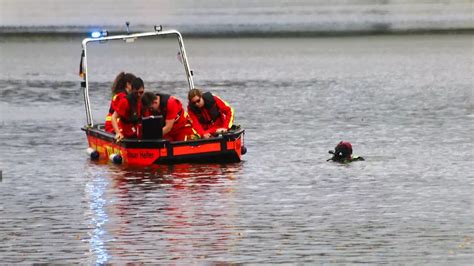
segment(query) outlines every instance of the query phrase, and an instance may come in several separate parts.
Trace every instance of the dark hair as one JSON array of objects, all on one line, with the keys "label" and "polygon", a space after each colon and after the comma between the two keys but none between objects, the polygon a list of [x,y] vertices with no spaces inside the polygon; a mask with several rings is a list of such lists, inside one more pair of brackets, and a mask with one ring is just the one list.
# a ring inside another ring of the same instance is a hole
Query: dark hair
[{"label": "dark hair", "polygon": [[196,96],[202,97],[202,93],[201,90],[197,88],[195,88],[191,89],[188,93],[188,100],[191,101],[192,101],[192,99]]},{"label": "dark hair", "polygon": [[126,84],[132,82],[132,80],[136,78],[135,75],[134,75],[130,73],[120,72],[116,77],[113,84],[111,88],[112,93],[115,94],[119,93],[120,92],[125,92],[126,90]]},{"label": "dark hair", "polygon": [[155,99],[156,99],[157,95],[155,93],[149,92],[145,92],[142,96],[141,100],[142,102],[142,107],[145,108],[149,108],[152,104]]},{"label": "dark hair", "polygon": [[142,79],[138,77],[134,79],[133,79],[131,83],[132,87],[132,90],[138,90],[143,87],[144,87],[144,83]]}]

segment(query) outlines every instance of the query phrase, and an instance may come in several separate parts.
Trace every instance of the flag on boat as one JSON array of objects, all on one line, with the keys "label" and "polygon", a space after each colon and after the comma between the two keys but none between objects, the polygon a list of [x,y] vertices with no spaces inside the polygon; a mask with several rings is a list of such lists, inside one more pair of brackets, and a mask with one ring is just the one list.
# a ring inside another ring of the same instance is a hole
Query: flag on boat
[{"label": "flag on boat", "polygon": [[81,78],[85,78],[85,74],[83,65],[85,54],[84,50],[82,50],[81,58],[80,62],[79,71],[79,75]]}]

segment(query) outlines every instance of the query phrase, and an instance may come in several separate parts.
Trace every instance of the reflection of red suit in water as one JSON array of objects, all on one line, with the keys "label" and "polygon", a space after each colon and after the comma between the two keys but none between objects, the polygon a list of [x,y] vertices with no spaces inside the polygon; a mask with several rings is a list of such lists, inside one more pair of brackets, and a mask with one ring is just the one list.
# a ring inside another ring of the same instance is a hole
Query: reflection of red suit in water
[{"label": "reflection of red suit in water", "polygon": [[[112,196],[118,200],[106,201],[109,224],[113,229],[108,231],[105,235],[98,235],[99,240],[105,240],[104,236],[116,239],[118,245],[109,246],[108,251],[113,259],[111,262],[118,261],[128,261],[132,256],[151,257],[158,257],[166,263],[191,260],[191,265],[195,258],[191,258],[189,254],[209,254],[215,252],[226,254],[239,239],[235,232],[236,228],[229,226],[237,223],[238,211],[235,207],[233,188],[234,183],[232,173],[240,169],[239,164],[231,171],[225,166],[215,164],[204,165],[179,164],[175,165],[154,165],[148,170],[128,168],[123,168],[116,172],[111,172],[112,186],[115,190]],[[160,242],[161,249],[143,249],[139,242],[142,238],[136,236],[145,230],[147,240]],[[207,234],[203,245],[203,238],[195,236],[205,230]],[[215,201],[220,202],[219,207],[214,205]],[[212,207],[205,207],[208,203]]]},{"label": "reflection of red suit in water", "polygon": [[183,109],[182,104],[178,99],[173,96],[162,94],[157,94],[160,98],[160,104],[158,112],[152,112],[148,110],[144,112],[144,117],[152,115],[163,115],[165,122],[168,120],[174,120],[174,124],[169,132],[162,137],[171,141],[184,141],[192,138],[196,133],[191,124],[187,112]]},{"label": "reflection of red suit in water", "polygon": [[119,92],[112,97],[111,106],[110,104],[109,112],[106,117],[105,122],[105,131],[112,133],[114,133],[114,131],[111,120],[112,120],[112,116],[115,110],[117,110],[118,106],[119,103],[121,99],[126,97],[128,95],[124,92]]},{"label": "reflection of red suit in water", "polygon": [[204,101],[204,105],[201,109],[191,103],[188,106],[188,111],[194,127],[198,133],[202,136],[206,134],[206,133],[215,134],[217,129],[222,128],[228,129],[232,126],[234,118],[234,112],[227,102],[223,101],[222,99],[217,96],[213,95],[209,92],[207,92],[202,95]]},{"label": "reflection of red suit in water", "polygon": [[131,94],[126,97],[121,98],[115,110],[119,116],[118,122],[118,126],[121,132],[125,138],[137,138],[141,137],[141,124],[139,123],[139,119],[141,115],[141,101],[133,97],[137,96]]}]

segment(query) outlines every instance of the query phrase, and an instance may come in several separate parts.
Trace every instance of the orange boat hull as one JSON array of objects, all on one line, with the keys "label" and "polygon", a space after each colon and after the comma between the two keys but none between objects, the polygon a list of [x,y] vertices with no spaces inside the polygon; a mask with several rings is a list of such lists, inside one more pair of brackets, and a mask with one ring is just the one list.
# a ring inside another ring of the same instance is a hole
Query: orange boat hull
[{"label": "orange boat hull", "polygon": [[121,155],[124,164],[135,166],[147,166],[155,164],[167,164],[197,162],[211,163],[222,162],[240,162],[245,149],[243,144],[243,138],[245,131],[241,129],[214,138],[188,141],[171,142],[167,140],[138,140],[126,139],[118,143],[115,142],[114,135],[104,131],[95,127],[83,128],[87,136],[89,147],[98,152],[100,159],[108,158],[112,155]]}]

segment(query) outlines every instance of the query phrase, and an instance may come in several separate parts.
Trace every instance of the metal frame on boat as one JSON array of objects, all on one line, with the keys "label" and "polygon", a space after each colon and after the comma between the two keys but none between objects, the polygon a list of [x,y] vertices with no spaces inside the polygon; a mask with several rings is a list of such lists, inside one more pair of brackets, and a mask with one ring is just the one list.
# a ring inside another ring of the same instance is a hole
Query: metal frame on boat
[{"label": "metal frame on boat", "polygon": [[83,92],[86,114],[87,124],[82,128],[86,133],[89,146],[88,151],[92,159],[109,158],[115,162],[123,162],[129,165],[144,166],[155,164],[166,164],[190,162],[203,162],[207,163],[222,162],[239,162],[246,151],[244,146],[243,137],[246,131],[238,127],[230,130],[226,133],[212,138],[187,141],[178,141],[172,142],[165,139],[154,139],[150,140],[134,139],[125,139],[120,142],[116,142],[113,134],[106,132],[103,128],[103,124],[94,124],[91,110],[91,106],[89,96],[89,84],[87,62],[87,46],[89,43],[109,41],[133,41],[139,38],[150,38],[168,35],[175,36],[178,41],[181,57],[187,79],[189,89],[194,88],[192,73],[187,58],[182,36],[177,30],[162,30],[161,26],[155,27],[155,31],[122,35],[108,36],[93,38],[85,38],[82,42],[81,69],[80,72],[83,79],[81,85]]}]

